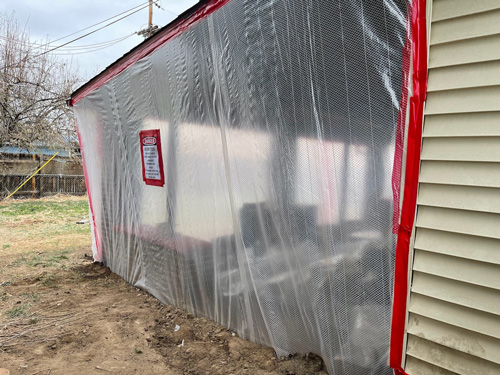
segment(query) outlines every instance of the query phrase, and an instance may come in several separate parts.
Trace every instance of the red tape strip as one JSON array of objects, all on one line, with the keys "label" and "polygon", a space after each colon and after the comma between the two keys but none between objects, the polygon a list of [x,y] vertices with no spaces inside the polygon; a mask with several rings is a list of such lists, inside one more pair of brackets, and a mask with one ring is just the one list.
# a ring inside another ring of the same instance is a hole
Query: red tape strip
[{"label": "red tape strip", "polygon": [[412,78],[413,88],[413,94],[410,100],[410,110],[405,181],[402,210],[396,248],[394,294],[391,335],[390,366],[395,369],[395,373],[399,375],[405,374],[402,365],[404,334],[406,319],[406,311],[408,284],[408,265],[410,240],[415,217],[419,175],[423,117],[423,110],[427,89],[427,53],[426,30],[426,0],[412,0],[412,37],[413,45],[412,50],[413,74]]},{"label": "red tape strip", "polygon": [[410,375],[408,374],[400,368],[398,369],[394,369],[394,371],[395,375]]}]

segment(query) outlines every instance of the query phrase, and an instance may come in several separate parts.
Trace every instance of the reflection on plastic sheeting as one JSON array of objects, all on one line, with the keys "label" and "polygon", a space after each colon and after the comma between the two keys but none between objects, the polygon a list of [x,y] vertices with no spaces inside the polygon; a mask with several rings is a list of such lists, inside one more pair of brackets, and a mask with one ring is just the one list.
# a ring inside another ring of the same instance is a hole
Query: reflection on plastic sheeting
[{"label": "reflection on plastic sheeting", "polygon": [[297,162],[295,186],[295,203],[299,205],[314,205],[318,207],[317,218],[318,224],[337,224],[340,219],[340,204],[344,199],[342,188],[343,187],[344,171],[345,144],[339,142],[335,142],[310,138],[299,138],[297,141]]},{"label": "reflection on plastic sheeting", "polygon": [[[396,128],[402,87],[402,56],[405,37],[407,0],[335,0],[331,1],[273,0],[233,0],[80,100],[75,108],[84,147],[100,245],[104,262],[127,280],[147,290],[165,302],[180,306],[195,314],[207,316],[236,331],[244,337],[274,347],[278,354],[314,352],[322,356],[331,375],[391,374],[387,361],[389,343],[391,290],[395,238],[391,231],[393,206],[391,181]],[[164,187],[147,186],[142,182],[139,130],[160,129],[166,182]]]},{"label": "reflection on plastic sheeting", "polygon": [[268,170],[270,142],[268,134],[262,132],[239,129],[228,129],[226,137],[231,146],[225,159],[220,128],[189,124],[182,124],[177,131],[178,148],[177,165],[177,176],[176,183],[179,188],[177,193],[176,224],[176,231],[183,234],[205,240],[229,235],[235,232],[234,223],[229,210],[228,185],[239,192],[238,196],[239,200],[235,209],[239,210],[244,204],[264,201],[270,196],[268,183],[269,179]]}]

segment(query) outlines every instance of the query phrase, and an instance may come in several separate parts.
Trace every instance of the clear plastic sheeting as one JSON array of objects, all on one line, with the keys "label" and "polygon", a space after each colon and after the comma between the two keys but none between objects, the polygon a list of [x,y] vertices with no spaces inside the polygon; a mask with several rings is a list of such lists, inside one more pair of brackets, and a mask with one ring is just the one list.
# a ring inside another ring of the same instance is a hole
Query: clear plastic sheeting
[{"label": "clear plastic sheeting", "polygon": [[[278,355],[314,352],[323,358],[330,374],[391,374],[388,364],[395,237],[393,227],[394,197],[399,197],[399,181],[393,182],[401,161],[395,160],[396,136],[401,117],[399,105],[404,94],[404,49],[408,33],[408,0],[232,0],[82,98],[75,105],[95,223],[96,257],[128,281],[152,293],[162,301],[179,306],[199,316],[207,316],[251,340],[274,347]],[[142,174],[140,131],[160,129],[165,186],[146,186]]]}]

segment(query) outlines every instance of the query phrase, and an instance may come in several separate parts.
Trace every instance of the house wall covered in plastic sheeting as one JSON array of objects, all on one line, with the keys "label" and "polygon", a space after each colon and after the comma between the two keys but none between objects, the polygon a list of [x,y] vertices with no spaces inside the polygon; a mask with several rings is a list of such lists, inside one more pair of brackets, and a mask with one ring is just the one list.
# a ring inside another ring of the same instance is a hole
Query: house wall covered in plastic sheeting
[{"label": "house wall covered in plastic sheeting", "polygon": [[[274,347],[278,355],[314,352],[323,358],[331,374],[391,374],[388,362],[395,239],[393,220],[397,227],[402,154],[408,80],[409,1],[400,0],[231,0],[78,100],[74,106],[79,129],[95,228],[96,258],[130,282],[152,293],[160,300],[210,318],[238,332],[242,337]],[[158,129],[164,176],[164,186],[147,185],[144,180],[140,132]]]}]

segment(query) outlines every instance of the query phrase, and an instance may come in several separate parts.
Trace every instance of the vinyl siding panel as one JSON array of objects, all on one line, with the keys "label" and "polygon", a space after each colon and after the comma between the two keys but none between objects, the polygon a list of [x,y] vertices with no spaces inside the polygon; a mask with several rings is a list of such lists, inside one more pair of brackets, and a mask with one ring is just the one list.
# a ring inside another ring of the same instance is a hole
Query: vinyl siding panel
[{"label": "vinyl siding panel", "polygon": [[494,9],[489,11],[472,14],[470,14],[466,17],[456,17],[436,22],[432,24],[432,33],[430,43],[432,45],[462,40],[466,39],[482,37],[500,33],[500,25],[497,21],[500,17],[500,9]]},{"label": "vinyl siding panel", "polygon": [[[426,115],[438,114],[461,113],[496,111],[500,111],[500,86],[490,86],[488,87],[471,88],[433,92],[429,92],[427,96],[427,100],[425,112]],[[498,40],[498,50],[500,58],[500,37]]]},{"label": "vinyl siding panel", "polygon": [[[500,366],[497,364],[450,348],[416,336],[410,336],[408,342],[408,347],[407,352],[410,357],[417,359],[433,366],[429,367],[435,371],[441,369],[462,375],[498,375],[500,372]],[[424,372],[410,372],[410,375],[418,374],[425,375],[434,374],[428,371]]]},{"label": "vinyl siding panel", "polygon": [[415,250],[415,255],[413,268],[414,270],[454,280],[466,282],[476,285],[500,290],[500,265],[469,260],[452,256],[419,250]]},{"label": "vinyl siding panel", "polygon": [[425,140],[422,147],[422,151],[421,160],[427,160],[454,161],[494,162],[500,162],[500,137],[476,137],[440,138],[430,138]]},{"label": "vinyl siding panel", "polygon": [[433,25],[437,21],[471,15],[497,9],[500,9],[500,3],[496,0],[481,0],[477,1],[465,0],[434,0],[432,5],[433,5],[431,18]]},{"label": "vinyl siding panel", "polygon": [[414,293],[408,310],[412,313],[442,322],[454,326],[462,327],[473,332],[500,339],[500,326],[498,322],[499,317],[496,315],[442,301]]},{"label": "vinyl siding panel", "polygon": [[[500,163],[484,163],[462,162],[424,161],[421,164],[421,172],[419,178],[420,183],[430,183],[454,185],[461,185],[500,188]],[[424,144],[428,141],[424,139]]]},{"label": "vinyl siding panel", "polygon": [[478,87],[500,85],[500,61],[489,61],[469,64],[443,67],[431,69],[428,74],[428,92]]},{"label": "vinyl siding panel", "polygon": [[488,313],[496,315],[500,315],[500,292],[497,290],[483,287],[465,282],[461,282],[417,271],[413,271],[413,279],[412,292],[437,299],[442,301],[451,303]]},{"label": "vinyl siding panel", "polygon": [[498,60],[500,59],[500,50],[498,46],[500,42],[500,34],[479,38],[468,39],[455,42],[435,45],[430,47],[429,64],[429,68],[459,65],[464,64]]},{"label": "vinyl siding panel", "polygon": [[[466,113],[452,114],[426,115],[425,125],[423,133],[423,138],[438,137],[463,137],[500,136],[500,112],[481,112],[477,113]],[[491,81],[497,79],[497,77],[500,84],[500,69],[497,76],[491,77]],[[448,82],[456,81],[456,79],[450,78]]]},{"label": "vinyl siding panel", "polygon": [[411,335],[422,338],[437,344],[446,346],[451,349],[483,359],[494,363],[500,365],[500,358],[498,355],[498,340],[490,336],[483,335],[463,328],[446,324],[434,319],[430,319],[416,314],[410,314],[409,325],[408,331]]},{"label": "vinyl siding panel", "polygon": [[[419,228],[425,228],[452,232],[492,238],[500,239],[500,215],[496,214],[473,211],[458,210],[425,206],[419,206],[416,226]],[[477,240],[482,241],[479,237]]]},{"label": "vinyl siding panel", "polygon": [[418,200],[418,204],[425,206],[429,206],[486,212],[495,213],[500,213],[500,199],[498,199],[498,189],[494,188],[466,186],[421,183]]},{"label": "vinyl siding panel", "polygon": [[462,233],[456,233],[422,228],[418,228],[414,248],[451,256],[500,265],[500,240],[481,237],[479,241],[476,236],[467,235]]},{"label": "vinyl siding panel", "polygon": [[452,372],[423,361],[414,357],[410,356],[407,359],[406,370],[409,374],[416,375],[456,375],[456,372]]}]

